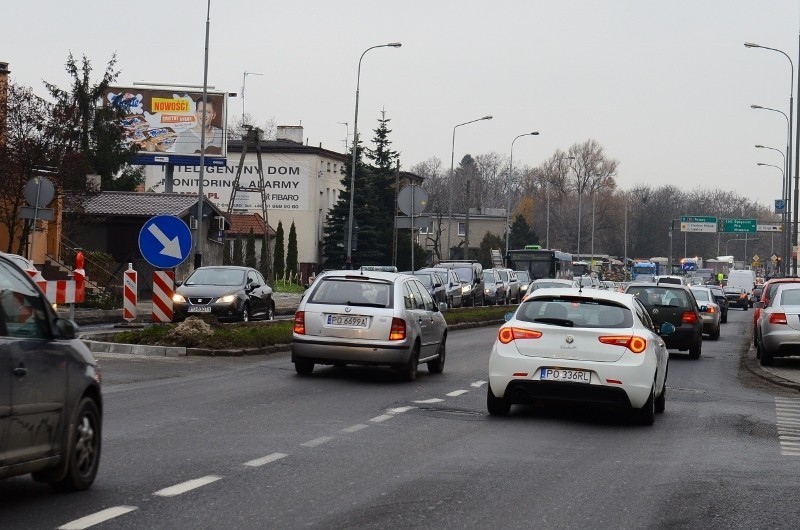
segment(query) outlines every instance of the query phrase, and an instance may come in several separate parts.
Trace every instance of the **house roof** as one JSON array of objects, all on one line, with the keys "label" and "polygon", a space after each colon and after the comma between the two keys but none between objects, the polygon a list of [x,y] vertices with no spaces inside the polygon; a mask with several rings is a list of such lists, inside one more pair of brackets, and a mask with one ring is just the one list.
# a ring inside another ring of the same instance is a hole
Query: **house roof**
[{"label": "house roof", "polygon": [[[94,215],[132,216],[136,217],[162,215],[173,215],[181,217],[191,212],[192,208],[197,208],[197,196],[173,193],[135,192],[104,191],[97,193],[67,193],[67,203],[64,210],[71,211],[81,211],[87,214]],[[205,205],[212,208],[216,214],[221,216],[224,214],[212,203],[206,198]]]},{"label": "house roof", "polygon": [[[321,143],[319,147],[306,145],[289,140],[261,140],[259,143],[262,153],[285,153],[314,154],[340,160],[344,163],[349,158],[348,155],[334,151],[322,148]],[[229,139],[227,145],[227,151],[232,152],[241,153],[244,143],[242,140]],[[247,152],[252,153],[256,152],[255,146],[249,146]]]},{"label": "house roof", "polygon": [[[262,216],[258,213],[238,213],[240,214],[233,213],[229,218],[232,227],[228,231],[229,234],[247,235],[252,227],[255,236],[264,236],[264,221]],[[273,228],[269,226],[269,233],[272,238],[276,234]]]}]

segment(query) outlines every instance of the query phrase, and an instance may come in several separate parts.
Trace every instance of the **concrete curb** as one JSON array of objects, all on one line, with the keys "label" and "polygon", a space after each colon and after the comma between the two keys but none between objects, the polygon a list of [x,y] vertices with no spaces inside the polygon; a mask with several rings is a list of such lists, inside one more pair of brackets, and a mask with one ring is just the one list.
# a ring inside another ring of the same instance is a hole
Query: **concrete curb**
[{"label": "concrete curb", "polygon": [[[773,384],[798,391],[800,393],[800,383],[795,382],[778,376],[767,371],[762,368],[759,360],[755,356],[753,344],[751,339],[749,348],[745,350],[742,356],[742,364],[754,375]],[[754,354],[751,356],[751,351]]]}]

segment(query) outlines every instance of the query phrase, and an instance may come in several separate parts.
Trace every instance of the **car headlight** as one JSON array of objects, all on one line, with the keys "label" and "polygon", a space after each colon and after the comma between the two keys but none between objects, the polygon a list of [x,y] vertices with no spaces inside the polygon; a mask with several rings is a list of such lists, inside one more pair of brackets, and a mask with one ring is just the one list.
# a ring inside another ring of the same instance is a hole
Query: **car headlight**
[{"label": "car headlight", "polygon": [[472,289],[471,285],[465,285],[463,286],[462,287],[462,294],[468,294],[470,293]]},{"label": "car headlight", "polygon": [[232,302],[236,299],[236,295],[234,294],[230,294],[221,297],[217,299],[216,303],[223,303],[223,304]]},{"label": "car headlight", "polygon": [[172,297],[173,302],[180,303],[185,303],[186,299],[182,295],[178,293],[174,293]]}]

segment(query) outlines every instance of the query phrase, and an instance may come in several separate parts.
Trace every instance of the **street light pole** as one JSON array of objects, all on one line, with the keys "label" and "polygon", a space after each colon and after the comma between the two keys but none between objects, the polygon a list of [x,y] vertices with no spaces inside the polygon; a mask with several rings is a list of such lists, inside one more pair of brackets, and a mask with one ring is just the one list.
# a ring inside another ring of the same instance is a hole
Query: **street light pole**
[{"label": "street light pole", "polygon": [[386,44],[373,46],[367,49],[362,53],[358,63],[357,80],[357,84],[355,100],[354,135],[354,140],[352,146],[353,151],[352,156],[349,207],[346,259],[345,268],[352,269],[352,239],[354,220],[354,194],[355,178],[357,159],[357,133],[358,111],[360,84],[360,78],[361,62],[365,54],[369,51],[373,49],[385,47],[393,47],[397,48],[401,47],[401,42],[393,42]]},{"label": "street light pole", "polygon": [[511,185],[513,170],[513,150],[515,141],[520,137],[527,136],[538,135],[539,131],[533,131],[535,132],[526,133],[516,136],[512,141],[510,155],[510,159],[508,175],[506,186],[507,199],[506,218],[506,230],[505,245],[504,264],[507,258],[509,250],[510,228],[510,218],[511,196]]},{"label": "street light pole", "polygon": [[454,150],[456,129],[461,126],[485,120],[490,120],[494,117],[488,115],[483,117],[456,125],[453,128],[452,140],[451,157],[450,181],[448,207],[448,220],[447,243],[447,259],[451,259],[451,229],[452,219],[454,175]]},{"label": "street light pole", "polygon": [[[781,167],[771,164],[762,163],[758,162],[757,165],[760,166],[764,166],[773,167],[779,170],[782,174],[782,178],[784,185],[784,190],[785,192],[786,176],[784,171]],[[784,208],[784,212],[782,213],[783,221],[783,226],[784,234],[783,232],[784,240],[783,238],[784,248],[785,248],[787,224],[786,212]],[[784,274],[788,276],[788,270]],[[762,146],[755,146],[758,147],[764,147]],[[785,202],[785,195],[784,200]]]},{"label": "street light pole", "polygon": [[[789,55],[781,50],[748,42],[743,44],[748,48],[760,48],[779,53],[785,56],[790,65],[790,89],[788,126],[787,163],[786,177],[789,182],[787,189],[787,201],[791,191],[791,178],[792,172],[790,147],[792,143],[793,119],[794,68],[792,60]],[[792,203],[793,213],[793,226],[788,240],[787,250],[791,253],[793,246],[797,243],[798,215],[797,203],[800,198],[798,187],[800,183],[798,179],[797,169],[800,164],[800,129],[795,136],[795,183],[794,198]],[[797,275],[797,258],[795,255],[792,259],[793,273]],[[798,85],[800,88],[800,69],[798,72]],[[797,124],[799,130],[800,128],[800,119]],[[789,214],[787,209],[787,221]],[[800,44],[800,33],[799,36],[799,46]]]},{"label": "street light pole", "polygon": [[[782,226],[781,254],[785,254],[787,244],[790,239],[790,232],[789,213],[787,207],[789,201],[787,184],[789,184],[786,180],[791,178],[788,167],[789,161],[783,151],[772,147],[761,145],[757,145],[754,147],[772,150],[777,152],[783,157],[784,161],[782,188],[783,211],[781,212]],[[791,261],[787,259],[784,270],[785,275],[788,275],[788,268]],[[787,151],[788,153],[788,144]]]},{"label": "street light pole", "polygon": [[[786,156],[787,160],[786,185],[786,204],[785,202],[787,221],[787,229],[788,235],[786,241],[786,246],[784,250],[784,255],[789,255],[791,248],[792,232],[789,220],[791,211],[796,209],[794,203],[791,199],[791,153],[790,149],[791,139],[791,118],[782,111],[773,108],[765,107],[758,105],[751,105],[751,108],[756,109],[772,111],[783,115],[787,123],[787,139]],[[791,260],[787,260],[787,275],[791,265]]]}]

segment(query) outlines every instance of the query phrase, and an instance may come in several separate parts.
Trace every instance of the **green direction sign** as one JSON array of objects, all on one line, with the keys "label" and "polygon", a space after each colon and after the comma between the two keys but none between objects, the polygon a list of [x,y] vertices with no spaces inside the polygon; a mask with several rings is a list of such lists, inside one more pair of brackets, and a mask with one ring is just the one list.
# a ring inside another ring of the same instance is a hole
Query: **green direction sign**
[{"label": "green direction sign", "polygon": [[717,224],[717,218],[708,216],[681,216],[681,223],[710,223]]},{"label": "green direction sign", "polygon": [[754,219],[721,219],[719,229],[721,232],[742,233],[757,233],[757,221]]}]

